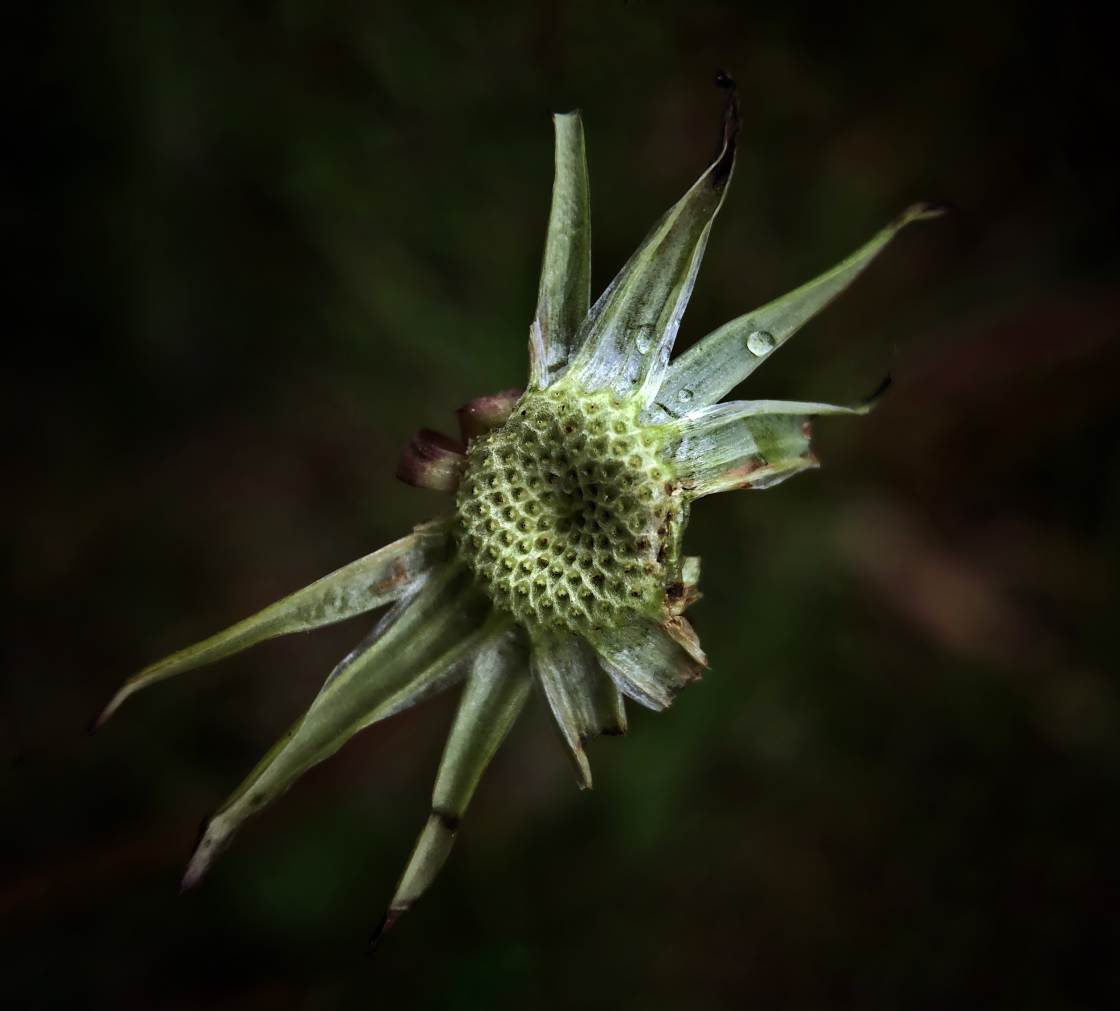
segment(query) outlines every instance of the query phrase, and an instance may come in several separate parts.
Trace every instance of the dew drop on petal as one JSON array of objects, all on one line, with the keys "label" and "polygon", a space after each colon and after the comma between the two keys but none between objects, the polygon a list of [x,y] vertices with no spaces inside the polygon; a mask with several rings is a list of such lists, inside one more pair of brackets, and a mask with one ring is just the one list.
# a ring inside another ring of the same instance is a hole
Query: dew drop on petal
[{"label": "dew drop on petal", "polygon": [[652,328],[648,325],[643,325],[637,329],[635,336],[635,344],[639,353],[643,355],[649,353],[653,343],[652,336]]},{"label": "dew drop on petal", "polygon": [[767,331],[757,330],[752,332],[748,335],[746,343],[748,350],[754,355],[758,357],[764,356],[773,350],[776,346],[776,342],[772,334]]},{"label": "dew drop on petal", "polygon": [[677,393],[677,399],[682,403],[688,403],[693,397],[693,393],[691,389],[683,388]]}]

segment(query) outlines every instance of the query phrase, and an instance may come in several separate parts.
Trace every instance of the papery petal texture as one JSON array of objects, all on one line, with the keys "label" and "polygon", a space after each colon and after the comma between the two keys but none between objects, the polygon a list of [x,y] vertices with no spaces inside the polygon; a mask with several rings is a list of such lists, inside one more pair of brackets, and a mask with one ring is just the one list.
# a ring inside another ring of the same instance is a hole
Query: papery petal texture
[{"label": "papery petal texture", "polygon": [[407,595],[417,581],[448,552],[448,524],[443,520],[421,526],[411,534],[345,566],[217,634],[149,665],[125,682],[99,716],[95,725],[103,725],[129,696],[147,686],[235,654],[273,637],[320,628],[368,612]]},{"label": "papery petal texture", "polygon": [[565,367],[576,345],[578,332],[587,314],[590,298],[591,245],[590,205],[586,150],[582,121],[578,111],[553,117],[555,137],[555,168],[552,200],[540,279],[537,308],[530,332],[530,387],[546,388]]},{"label": "papery petal texture", "polygon": [[720,151],[710,166],[682,198],[658,222],[592,308],[579,337],[580,350],[571,363],[568,379],[583,390],[608,388],[621,397],[636,395],[645,403],[652,399],[661,385],[683,314],[690,298],[714,219],[721,206],[732,174],[739,123],[737,104],[732,96],[725,112]]},{"label": "papery petal texture", "polygon": [[481,648],[510,625],[508,619],[492,612],[486,599],[477,593],[460,565],[449,563],[432,573],[411,597],[382,621],[371,637],[334,669],[307,712],[282,738],[210,820],[193,855],[183,883],[187,888],[197,882],[245,819],[285,792],[306,770],[331,755],[360,730],[420,702],[464,677]]},{"label": "papery petal texture", "polygon": [[651,621],[638,621],[619,628],[602,631],[589,638],[604,668],[621,692],[641,705],[654,710],[666,709],[685,686],[698,679],[707,662],[697,644],[681,645],[676,629],[671,630]]},{"label": "papery petal texture", "polygon": [[662,415],[679,416],[699,407],[715,403],[746,378],[807,322],[847,288],[904,227],[911,223],[940,216],[942,210],[927,204],[917,204],[908,209],[857,251],[823,274],[776,300],[734,319],[706,336],[672,363],[656,396],[656,405]]},{"label": "papery petal texture", "polygon": [[592,777],[584,746],[588,739],[601,735],[621,735],[627,730],[625,709],[621,693],[602,668],[589,644],[579,636],[561,632],[540,632],[533,644],[533,672],[545,695],[553,716],[574,761],[580,786],[586,789],[592,787]]},{"label": "papery petal texture", "polygon": [[437,875],[451,850],[462,817],[489,762],[523,708],[531,688],[525,644],[519,630],[507,627],[491,634],[476,655],[440,764],[432,799],[431,812],[393,896],[387,913],[373,942],[423,895]]}]

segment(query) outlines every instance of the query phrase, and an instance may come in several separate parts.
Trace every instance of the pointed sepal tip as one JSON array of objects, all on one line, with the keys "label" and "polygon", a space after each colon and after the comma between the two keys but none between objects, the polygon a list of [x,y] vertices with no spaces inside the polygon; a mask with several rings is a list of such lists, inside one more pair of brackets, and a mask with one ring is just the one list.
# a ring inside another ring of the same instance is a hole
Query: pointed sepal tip
[{"label": "pointed sepal tip", "polygon": [[950,209],[948,205],[924,201],[919,201],[909,206],[896,218],[891,227],[899,229],[912,222],[939,218],[949,213]]},{"label": "pointed sepal tip", "polygon": [[366,952],[367,957],[373,958],[386,933],[393,927],[402,914],[408,910],[408,906],[390,906],[380,922],[371,934],[367,943]]},{"label": "pointed sepal tip", "polygon": [[185,893],[197,887],[206,875],[215,858],[219,855],[229,837],[229,833],[221,830],[216,825],[217,816],[204,819],[200,826],[196,843],[180,883],[180,892]]}]

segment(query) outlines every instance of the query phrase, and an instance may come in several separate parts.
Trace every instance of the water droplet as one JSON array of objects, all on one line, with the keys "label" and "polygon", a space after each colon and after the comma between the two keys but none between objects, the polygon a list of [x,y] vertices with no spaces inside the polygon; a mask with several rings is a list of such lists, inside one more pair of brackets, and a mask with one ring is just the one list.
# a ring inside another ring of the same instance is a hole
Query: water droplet
[{"label": "water droplet", "polygon": [[677,395],[678,400],[682,403],[686,403],[692,400],[693,393],[690,389],[684,388],[679,391]]},{"label": "water droplet", "polygon": [[653,328],[647,324],[638,328],[635,337],[635,342],[638,352],[643,355],[649,353],[653,343]]},{"label": "water droplet", "polygon": [[776,342],[772,334],[766,331],[761,330],[751,331],[746,340],[748,350],[755,356],[761,357],[772,351],[776,347]]}]

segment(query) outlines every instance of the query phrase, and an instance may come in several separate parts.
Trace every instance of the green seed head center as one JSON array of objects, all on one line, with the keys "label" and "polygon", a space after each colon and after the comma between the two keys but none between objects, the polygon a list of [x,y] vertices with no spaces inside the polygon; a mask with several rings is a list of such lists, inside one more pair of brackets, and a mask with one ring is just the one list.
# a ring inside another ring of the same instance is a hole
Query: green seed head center
[{"label": "green seed head center", "polygon": [[525,396],[504,427],[472,442],[457,499],[457,550],[493,602],[530,627],[538,625],[584,631],[617,625],[633,612],[659,614],[668,577],[677,564],[676,538],[685,518],[657,428],[639,424],[635,408],[615,402],[609,395],[546,391]]}]

